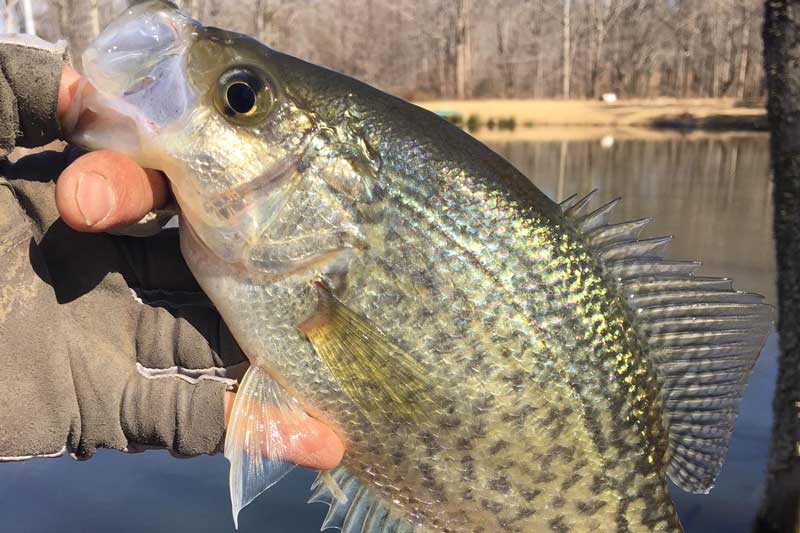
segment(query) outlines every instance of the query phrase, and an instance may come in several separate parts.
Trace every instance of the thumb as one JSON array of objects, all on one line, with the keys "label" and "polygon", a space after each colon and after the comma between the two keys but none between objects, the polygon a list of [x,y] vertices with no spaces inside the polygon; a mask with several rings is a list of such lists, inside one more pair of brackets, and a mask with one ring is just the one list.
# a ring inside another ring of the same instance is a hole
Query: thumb
[{"label": "thumb", "polygon": [[161,207],[166,203],[168,192],[165,176],[155,171],[142,168],[131,159],[121,154],[108,151],[97,151],[83,155],[62,172],[56,184],[56,204],[63,219],[67,224],[78,231],[101,232],[129,225],[139,220],[150,211]]},{"label": "thumb", "polygon": [[68,64],[64,64],[62,68],[62,72],[57,99],[57,112],[59,119],[63,122],[64,118],[68,111],[78,89],[81,75]]}]

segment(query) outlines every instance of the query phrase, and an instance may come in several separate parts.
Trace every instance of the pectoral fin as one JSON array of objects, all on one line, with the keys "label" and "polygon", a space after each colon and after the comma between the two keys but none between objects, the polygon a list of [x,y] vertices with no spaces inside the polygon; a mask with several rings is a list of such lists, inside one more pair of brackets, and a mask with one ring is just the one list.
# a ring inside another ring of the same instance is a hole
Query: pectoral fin
[{"label": "pectoral fin", "polygon": [[297,327],[305,334],[338,382],[369,419],[379,418],[391,422],[414,422],[426,417],[436,405],[434,386],[427,379],[428,373],[424,366],[390,340],[365,318],[355,313],[333,295],[327,286],[319,282],[319,306],[317,314]]},{"label": "pectoral fin", "polygon": [[234,522],[238,529],[238,515],[240,511],[262,493],[282,479],[295,466],[285,461],[291,440],[301,434],[310,417],[305,413],[295,398],[291,396],[262,370],[255,366],[250,366],[242,381],[237,394],[227,431],[224,454],[230,463],[230,491]]}]

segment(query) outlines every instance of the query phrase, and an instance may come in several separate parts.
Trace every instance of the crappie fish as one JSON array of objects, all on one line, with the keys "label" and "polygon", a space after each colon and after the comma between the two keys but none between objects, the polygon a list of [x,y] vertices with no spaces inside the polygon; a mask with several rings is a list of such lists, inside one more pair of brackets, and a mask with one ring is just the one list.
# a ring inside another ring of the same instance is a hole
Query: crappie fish
[{"label": "crappie fish", "polygon": [[660,251],[669,238],[639,239],[647,219],[611,224],[607,219],[617,200],[589,212],[589,197],[555,204],[510,164],[475,139],[431,113],[346,76],[277,52],[248,37],[199,24],[167,3],[138,4],[112,23],[83,55],[83,70],[96,91],[87,93],[70,127],[72,141],[91,149],[107,148],[125,152],[144,166],[165,170],[180,208],[181,249],[189,265],[252,363],[239,389],[226,440],[234,515],[289,471],[282,457],[294,424],[309,416],[331,425],[347,444],[342,466],[319,476],[311,499],[331,505],[323,527],[366,532],[681,531],[681,526],[668,492],[667,476],[686,491],[708,492],[723,463],[741,395],[770,326],[771,310],[758,295],[734,291],[730,279],[695,276],[698,262],[663,260]]}]

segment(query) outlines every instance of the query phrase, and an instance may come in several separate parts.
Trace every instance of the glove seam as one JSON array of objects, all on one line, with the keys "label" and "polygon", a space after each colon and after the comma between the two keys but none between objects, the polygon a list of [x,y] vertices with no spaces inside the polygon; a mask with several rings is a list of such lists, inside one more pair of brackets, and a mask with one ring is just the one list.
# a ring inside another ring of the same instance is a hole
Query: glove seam
[{"label": "glove seam", "polygon": [[199,369],[195,369],[176,365],[165,368],[158,368],[146,367],[137,361],[136,366],[137,372],[146,379],[155,379],[176,378],[181,379],[191,384],[195,385],[204,381],[211,381],[225,384],[229,386],[236,383],[234,379],[225,377],[226,368],[216,366]]},{"label": "glove seam", "polygon": [[13,237],[0,239],[0,256],[4,255],[12,250],[13,248],[30,240],[33,236],[31,232],[24,229],[17,229],[12,236]]},{"label": "glove seam", "polygon": [[14,456],[0,456],[0,463],[5,462],[14,462],[25,461],[30,459],[39,458],[55,458],[62,457],[67,451],[67,446],[63,446],[59,451],[51,453],[32,454],[28,455]]}]

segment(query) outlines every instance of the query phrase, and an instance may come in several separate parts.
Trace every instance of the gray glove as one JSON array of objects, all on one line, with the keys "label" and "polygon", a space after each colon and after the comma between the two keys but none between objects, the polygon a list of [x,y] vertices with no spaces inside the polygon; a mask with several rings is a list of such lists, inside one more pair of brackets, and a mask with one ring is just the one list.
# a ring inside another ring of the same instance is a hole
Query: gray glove
[{"label": "gray glove", "polygon": [[[54,180],[68,163],[69,153],[46,152],[21,159],[15,166],[5,161],[0,169],[0,377],[0,461],[70,453],[84,459],[100,447],[134,451],[150,446],[163,447],[183,456],[217,452],[221,447],[224,431],[224,393],[234,382],[226,377],[226,369],[235,368],[241,374],[242,354],[215,310],[194,281],[179,253],[176,230],[168,230],[148,239],[74,232],[59,220],[54,201]],[[63,53],[51,48],[14,44],[3,38],[0,47],[0,157],[15,145],[30,146],[50,141],[59,133],[55,105]]]},{"label": "gray glove", "polygon": [[224,393],[234,382],[225,378],[227,369],[243,362],[242,354],[222,321],[194,281],[179,253],[176,230],[168,230],[147,239],[75,232],[57,218],[52,179],[66,166],[65,155],[55,151],[29,156],[3,172],[10,179],[0,181],[0,319],[0,457],[8,459],[68,452],[87,458],[99,447],[133,451],[145,446],[164,447],[181,456],[220,451],[224,431]]},{"label": "gray glove", "polygon": [[62,65],[68,57],[63,44],[52,44],[32,36],[24,35],[5,35],[0,38],[0,156],[6,155],[16,146],[33,147],[43,145],[60,136],[60,123],[55,120],[58,92],[62,69]]}]

